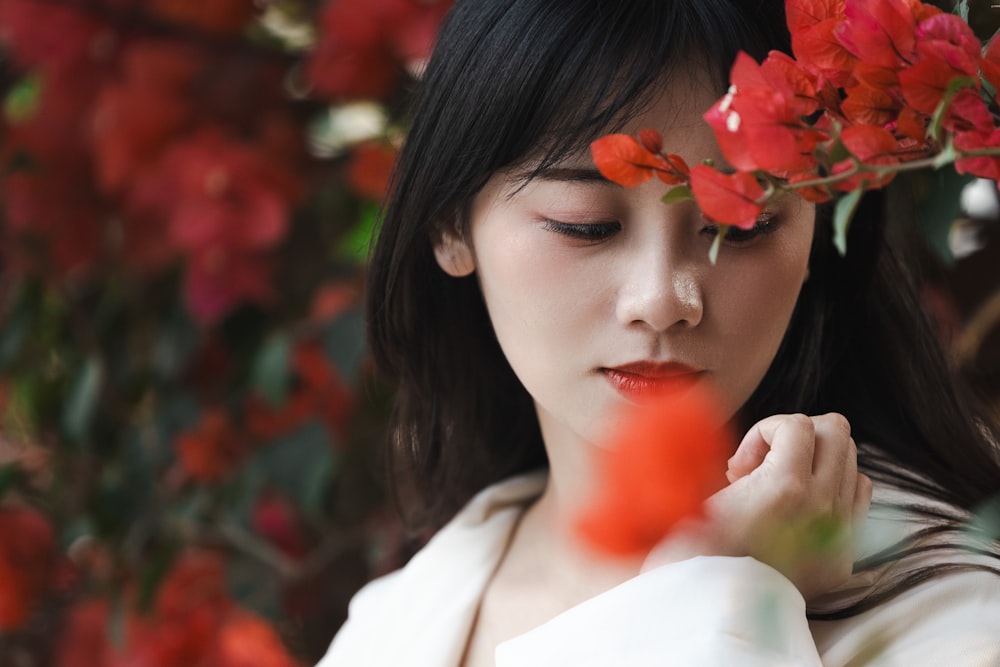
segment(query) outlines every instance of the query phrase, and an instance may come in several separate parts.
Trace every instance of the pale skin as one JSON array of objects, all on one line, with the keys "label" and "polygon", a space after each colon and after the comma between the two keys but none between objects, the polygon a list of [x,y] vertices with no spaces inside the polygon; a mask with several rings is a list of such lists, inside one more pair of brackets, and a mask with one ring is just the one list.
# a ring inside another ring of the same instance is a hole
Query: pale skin
[{"label": "pale skin", "polygon": [[[592,488],[592,463],[626,399],[609,384],[602,369],[638,361],[678,362],[697,370],[697,378],[718,388],[725,418],[733,417],[760,382],[776,352],[807,274],[814,212],[811,206],[791,197],[768,212],[755,229],[726,242],[715,266],[707,259],[715,228],[688,204],[666,206],[659,200],[667,187],[655,181],[625,190],[595,176],[588,155],[579,155],[523,187],[515,171],[496,174],[474,200],[468,230],[443,235],[435,247],[438,263],[450,276],[476,274],[501,347],[535,404],[550,464],[549,484],[524,514],[483,597],[462,665],[466,667],[493,665],[495,646],[650,568],[699,555],[752,556],[781,570],[809,600],[845,582],[854,559],[850,533],[856,518],[867,514],[872,483],[857,471],[857,451],[846,419],[839,415],[774,415],[752,426],[729,461],[729,485],[708,501],[706,519],[676,531],[646,557],[612,562],[590,552],[571,533],[572,520]],[[660,101],[623,128],[630,134],[645,126],[661,130],[667,146],[693,164],[707,157],[720,159],[710,131],[699,117],[716,96],[694,78],[671,82]],[[845,541],[820,559],[773,554],[759,538],[772,524],[793,525],[802,516],[828,516],[847,528]]]}]

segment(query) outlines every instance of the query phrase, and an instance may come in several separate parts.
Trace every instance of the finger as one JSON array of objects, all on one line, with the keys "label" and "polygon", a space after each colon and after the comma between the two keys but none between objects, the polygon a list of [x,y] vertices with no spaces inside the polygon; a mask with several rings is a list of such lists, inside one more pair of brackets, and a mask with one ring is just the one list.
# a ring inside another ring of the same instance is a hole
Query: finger
[{"label": "finger", "polygon": [[[763,461],[770,449],[769,445],[760,434],[759,423],[752,426],[741,441],[732,457],[728,460],[727,477],[730,483],[747,475],[757,468]],[[774,419],[774,416],[767,419]]]},{"label": "finger", "polygon": [[844,416],[837,413],[829,413],[812,418],[816,432],[816,445],[812,465],[812,471],[817,488],[822,493],[830,494],[831,501],[836,500],[845,473],[846,451],[851,445],[850,424]]},{"label": "finger", "polygon": [[847,518],[853,511],[858,481],[857,460],[857,449],[854,441],[851,437],[844,453],[844,461],[840,489],[835,504],[835,511]]},{"label": "finger", "polygon": [[812,474],[813,460],[816,443],[816,432],[813,420],[802,414],[794,414],[768,418],[757,423],[760,435],[770,448],[762,464],[774,466],[780,471],[789,473],[800,479],[809,479]]},{"label": "finger", "polygon": [[871,479],[863,473],[859,473],[856,477],[855,493],[854,498],[852,516],[853,514],[853,527],[855,534],[859,533],[867,519],[872,499],[873,487]]}]

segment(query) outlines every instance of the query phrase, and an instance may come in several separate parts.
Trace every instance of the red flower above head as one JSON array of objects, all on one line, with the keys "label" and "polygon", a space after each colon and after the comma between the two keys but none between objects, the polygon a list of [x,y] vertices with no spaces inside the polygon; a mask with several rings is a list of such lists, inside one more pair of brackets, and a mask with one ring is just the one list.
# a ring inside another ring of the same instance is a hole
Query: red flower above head
[{"label": "red flower above head", "polygon": [[245,459],[248,452],[247,443],[224,412],[220,410],[206,410],[194,430],[183,433],[177,438],[175,445],[181,466],[193,478],[203,482],[217,482],[230,473]]},{"label": "red flower above head", "polygon": [[805,123],[802,118],[817,109],[816,90],[810,77],[786,56],[773,53],[760,66],[747,54],[739,52],[731,71],[732,88],[703,116],[714,131],[718,143],[727,161],[737,170],[750,171],[760,169],[777,174],[807,170],[815,165],[813,150],[824,135]]},{"label": "red flower above head", "polygon": [[846,98],[841,105],[841,110],[848,120],[856,124],[864,124],[880,126],[885,126],[895,119],[902,105],[883,89],[877,88],[864,84],[859,84],[846,90]]},{"label": "red flower above head", "polygon": [[995,35],[990,41],[982,57],[980,65],[982,75],[991,85],[996,90],[1000,90],[1000,39]]},{"label": "red flower above head", "polygon": [[[898,164],[900,160],[897,154],[899,145],[893,134],[884,128],[867,125],[860,125],[844,129],[841,135],[841,140],[846,148],[857,160],[866,165],[874,166]],[[894,174],[891,173],[881,177],[867,173],[862,173],[839,182],[833,186],[840,191],[850,191],[863,187],[870,189],[882,187],[892,180]],[[854,161],[848,159],[834,166],[833,173],[840,173],[854,167]]]},{"label": "red flower above head", "polygon": [[27,507],[0,507],[0,633],[14,631],[27,620],[42,595],[51,586],[55,570],[55,535],[49,521],[37,511]]},{"label": "red flower above head", "polygon": [[792,38],[792,49],[797,61],[801,66],[837,86],[846,85],[857,60],[835,36],[834,32],[843,16],[844,0],[786,0],[786,14],[787,22]]},{"label": "red flower above head", "polygon": [[613,182],[626,187],[638,185],[647,181],[655,175],[663,182],[669,184],[678,184],[685,181],[689,173],[688,166],[680,156],[672,155],[663,156],[651,151],[648,145],[655,145],[658,134],[651,130],[644,130],[644,143],[641,143],[631,136],[623,134],[612,134],[600,138],[591,144],[591,152],[595,165],[604,177]]},{"label": "red flower above head", "polygon": [[748,229],[753,227],[764,207],[762,201],[765,192],[752,173],[738,172],[731,174],[723,174],[708,166],[698,165],[691,172],[691,187],[695,198],[703,214],[708,218],[716,222]]},{"label": "red flower above head", "polygon": [[906,0],[880,0],[876,3],[869,0],[846,0],[844,4],[843,17],[833,34],[853,56],[870,65],[896,69],[910,61],[916,47],[916,19]]},{"label": "red flower above head", "polygon": [[597,550],[613,556],[644,556],[680,521],[701,515],[704,500],[726,485],[726,461],[735,448],[735,442],[723,425],[725,419],[719,414],[714,396],[697,382],[676,392],[672,392],[649,404],[632,410],[622,429],[614,435],[606,450],[601,450],[598,485],[591,503],[580,517],[576,527],[583,540]]},{"label": "red flower above head", "polygon": [[[973,175],[978,177],[991,179],[1000,183],[1000,156],[979,156],[956,160],[955,165],[956,171]],[[960,150],[972,150],[986,148],[1000,148],[1000,129],[995,129],[990,132],[969,132],[956,135],[955,142],[956,148]]]}]

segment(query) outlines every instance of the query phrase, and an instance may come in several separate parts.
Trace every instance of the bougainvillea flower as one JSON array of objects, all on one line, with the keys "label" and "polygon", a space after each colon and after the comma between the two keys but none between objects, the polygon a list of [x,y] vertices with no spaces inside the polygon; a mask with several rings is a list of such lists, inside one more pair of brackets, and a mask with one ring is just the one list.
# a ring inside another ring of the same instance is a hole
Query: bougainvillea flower
[{"label": "bougainvillea flower", "polygon": [[[841,135],[841,140],[845,148],[859,161],[865,165],[876,166],[898,164],[900,160],[898,155],[899,145],[893,134],[884,128],[868,125],[860,125],[844,129]],[[862,173],[839,182],[832,187],[842,191],[849,191],[864,187],[870,189],[882,187],[890,182],[895,174],[890,173],[880,177],[870,173]],[[834,166],[834,174],[840,173],[854,167],[853,160],[846,160]]]},{"label": "bougainvillea flower", "polygon": [[[956,171],[1000,182],[1000,156],[980,156],[956,160],[955,165]],[[968,132],[955,135],[955,147],[960,150],[972,150],[986,148],[1000,148],[1000,128],[987,132]]]},{"label": "bougainvillea flower", "polygon": [[897,116],[895,130],[902,136],[918,142],[918,143],[925,146],[927,129],[931,117],[905,105]]},{"label": "bougainvillea flower", "polygon": [[995,35],[990,41],[982,57],[980,64],[982,75],[991,85],[996,90],[1000,90],[1000,39]]},{"label": "bougainvillea flower", "polygon": [[915,109],[926,114],[933,114],[943,99],[950,85],[957,73],[947,62],[940,58],[929,57],[921,59],[913,65],[904,69],[899,72],[901,92],[906,102]]},{"label": "bougainvillea flower", "polygon": [[949,105],[943,124],[946,129],[957,134],[968,132],[988,133],[993,127],[995,122],[993,116],[979,92],[972,89],[963,89],[956,94]]},{"label": "bougainvillea flower", "polygon": [[777,174],[811,169],[816,164],[812,152],[822,136],[803,121],[802,116],[810,113],[817,107],[813,95],[815,90],[806,74],[794,66],[784,57],[769,58],[760,66],[747,54],[740,51],[732,68],[730,90],[703,116],[714,131],[719,146],[730,165],[742,171],[761,169]]},{"label": "bougainvillea flower", "polygon": [[844,0],[786,0],[786,19],[792,39],[792,50],[799,65],[831,82],[834,86],[841,86],[846,84],[857,60],[834,35],[834,31],[843,15]]},{"label": "bougainvillea flower", "polygon": [[975,77],[978,71],[981,58],[980,50],[981,46],[978,39],[967,22],[957,15],[941,13],[929,18],[918,25],[917,32],[917,55],[919,59],[928,58],[936,58],[944,61],[960,76]]},{"label": "bougainvillea flower", "polygon": [[761,202],[765,192],[751,172],[740,172],[725,174],[705,165],[698,165],[691,172],[691,188],[699,207],[704,215],[715,222],[739,227],[745,229],[753,228],[764,206]]},{"label": "bougainvillea flower", "polygon": [[633,410],[605,449],[600,450],[602,457],[595,493],[576,524],[577,532],[585,542],[601,553],[616,556],[643,557],[682,520],[702,515],[704,500],[725,486],[726,462],[736,445],[725,428],[714,395],[697,383],[661,397]]},{"label": "bougainvillea flower", "polygon": [[846,90],[846,98],[841,105],[841,110],[848,120],[856,124],[866,124],[880,126],[884,126],[893,121],[902,105],[881,89],[875,88],[865,84],[860,84]]},{"label": "bougainvillea flower", "polygon": [[907,63],[915,50],[916,42],[916,20],[906,0],[881,0],[874,2],[867,0],[845,0],[843,18],[834,31],[836,37],[853,56],[871,65],[895,69]]},{"label": "bougainvillea flower", "polygon": [[179,435],[174,443],[181,467],[194,479],[205,482],[214,482],[222,479],[233,471],[246,457],[248,453],[247,443],[223,411],[215,409],[205,411],[195,428]]},{"label": "bougainvillea flower", "polygon": [[48,520],[38,512],[26,507],[0,507],[0,632],[8,632],[17,629],[27,620],[41,596],[51,583],[55,560],[55,534]]},{"label": "bougainvillea flower", "polygon": [[591,152],[595,165],[604,177],[613,182],[626,187],[636,186],[649,180],[655,175],[663,182],[669,184],[678,184],[684,182],[689,170],[683,159],[675,155],[662,156],[650,150],[632,136],[623,134],[611,134],[595,140],[591,145]]},{"label": "bougainvillea flower", "polygon": [[[797,188],[795,192],[804,199],[814,203],[824,203],[831,200],[834,197],[828,188],[820,186],[806,186]],[[818,174],[814,173],[799,173],[792,175],[789,179],[789,183],[794,185],[819,178]]]},{"label": "bougainvillea flower", "polygon": [[48,5],[31,0],[0,0],[0,42],[8,54],[21,66],[27,69],[38,69],[47,73],[60,70],[75,69],[100,54],[101,50],[95,47],[101,39],[107,39],[109,30],[89,15],[87,11],[63,4]]},{"label": "bougainvillea flower", "polygon": [[309,543],[295,509],[291,502],[285,497],[275,492],[265,492],[255,500],[251,513],[251,524],[254,530],[282,552],[293,558],[301,558],[308,552]]}]

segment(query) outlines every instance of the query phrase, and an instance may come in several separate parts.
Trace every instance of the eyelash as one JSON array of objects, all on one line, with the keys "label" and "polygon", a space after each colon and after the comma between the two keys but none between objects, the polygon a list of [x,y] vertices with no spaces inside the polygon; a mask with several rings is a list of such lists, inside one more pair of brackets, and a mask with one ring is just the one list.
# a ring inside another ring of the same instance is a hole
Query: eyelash
[{"label": "eyelash", "polygon": [[[759,217],[754,226],[749,229],[742,229],[732,225],[727,232],[723,242],[735,245],[739,245],[747,243],[759,237],[768,235],[777,230],[777,215],[773,213],[765,213]],[[718,232],[719,226],[715,224],[709,224],[701,231],[713,239]]]},{"label": "eyelash", "polygon": [[544,228],[549,231],[564,235],[573,239],[591,242],[598,242],[607,239],[621,230],[621,224],[617,222],[611,222],[580,224],[565,223],[553,220],[546,220]]},{"label": "eyelash", "polygon": [[[546,220],[544,229],[578,240],[596,243],[605,240],[621,230],[621,224],[617,222],[611,222],[580,224],[565,223],[553,220]],[[731,226],[726,235],[724,242],[734,245],[742,245],[762,236],[768,235],[777,230],[777,216],[773,213],[765,213],[757,221],[753,228],[747,229]],[[719,225],[711,224],[703,228],[701,232],[712,238],[718,233]]]}]

